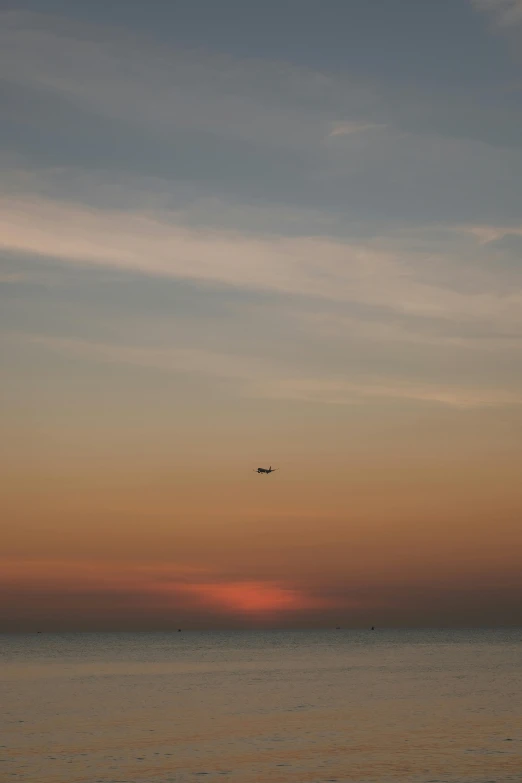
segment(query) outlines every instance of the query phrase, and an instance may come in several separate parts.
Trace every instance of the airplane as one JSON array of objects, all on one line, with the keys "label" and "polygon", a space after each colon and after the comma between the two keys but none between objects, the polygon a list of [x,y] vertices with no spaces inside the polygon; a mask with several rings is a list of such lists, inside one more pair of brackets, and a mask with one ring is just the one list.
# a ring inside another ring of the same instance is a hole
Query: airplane
[{"label": "airplane", "polygon": [[261,468],[261,467],[253,471],[261,474],[269,474],[272,472],[276,472],[274,471],[279,469],[272,469],[270,465],[269,469],[263,468]]}]

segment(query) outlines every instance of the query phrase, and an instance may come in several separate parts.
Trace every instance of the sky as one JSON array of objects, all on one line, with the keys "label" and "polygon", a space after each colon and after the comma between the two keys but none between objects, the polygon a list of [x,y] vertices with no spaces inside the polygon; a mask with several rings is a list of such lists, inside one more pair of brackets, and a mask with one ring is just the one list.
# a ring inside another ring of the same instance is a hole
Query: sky
[{"label": "sky", "polygon": [[[1,469],[0,631],[188,628],[501,626],[519,624],[522,616],[522,0],[264,0],[148,0],[90,0],[16,0],[0,10],[0,237]],[[279,471],[264,477],[252,471],[271,464]]]}]

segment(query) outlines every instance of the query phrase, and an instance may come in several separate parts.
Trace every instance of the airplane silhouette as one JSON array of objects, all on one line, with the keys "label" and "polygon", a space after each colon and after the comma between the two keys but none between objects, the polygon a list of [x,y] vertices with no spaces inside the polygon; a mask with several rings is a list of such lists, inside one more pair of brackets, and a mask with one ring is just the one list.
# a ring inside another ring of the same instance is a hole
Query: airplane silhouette
[{"label": "airplane silhouette", "polygon": [[278,469],[272,469],[270,465],[269,469],[263,468],[261,468],[261,467],[253,471],[261,474],[268,474]]}]

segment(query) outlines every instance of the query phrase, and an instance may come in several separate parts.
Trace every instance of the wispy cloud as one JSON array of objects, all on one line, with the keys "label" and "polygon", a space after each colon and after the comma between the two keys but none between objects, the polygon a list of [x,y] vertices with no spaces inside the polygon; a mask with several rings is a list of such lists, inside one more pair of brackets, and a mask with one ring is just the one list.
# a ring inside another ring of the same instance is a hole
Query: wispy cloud
[{"label": "wispy cloud", "polygon": [[[284,298],[289,318],[296,300],[315,304],[317,320],[310,319],[307,332],[346,335],[363,350],[369,343],[391,345],[420,347],[493,345],[497,334],[517,340],[522,332],[522,284],[513,265],[503,263],[493,243],[522,231],[515,213],[522,169],[518,152],[468,140],[482,124],[466,118],[467,125],[436,135],[432,123],[448,116],[445,103],[427,106],[405,90],[396,103],[369,83],[358,83],[343,73],[330,74],[289,64],[174,49],[140,35],[100,29],[41,15],[14,13],[5,15],[0,30],[0,61],[8,75],[8,88],[42,97],[42,109],[53,115],[47,100],[79,112],[78,134],[86,121],[88,134],[106,120],[108,136],[89,160],[78,161],[78,153],[89,149],[89,140],[79,143],[70,162],[62,162],[62,150],[53,150],[47,169],[13,154],[0,204],[0,246],[35,267],[50,259],[65,267],[118,270],[133,277],[194,281],[199,289],[271,293]],[[365,397],[422,400],[465,406],[517,403],[519,397],[509,390],[452,388],[445,376],[437,383],[416,382],[412,372],[403,384],[384,371],[379,376],[339,377],[332,369],[317,378],[308,367],[285,374],[277,365],[244,359],[224,350],[213,352],[186,346],[186,351],[104,345],[95,333],[90,344],[61,347],[105,359],[237,379],[244,394],[349,403]],[[112,154],[134,131],[150,156],[164,143],[153,173],[134,171],[134,148],[123,158],[121,171],[103,170],[112,165]],[[215,138],[225,139],[233,159],[240,147],[244,153],[233,195],[223,182],[234,163],[217,172],[217,191],[208,186],[210,167],[221,158]],[[159,174],[157,170],[181,161],[195,136],[202,144],[189,150],[187,167]],[[12,266],[3,275],[7,283],[30,279]],[[480,6],[512,12],[516,4],[482,2]],[[401,200],[409,220],[394,220],[394,208]],[[295,177],[278,172],[293,159]],[[365,231],[357,231],[359,207],[366,221]],[[199,151],[211,149],[197,174]],[[260,149],[264,151],[255,170],[248,168]],[[438,207],[442,204],[450,218],[438,221]],[[243,186],[256,196],[241,200]],[[469,218],[484,207],[487,217]],[[430,322],[451,326],[447,329],[430,328]],[[422,204],[425,223],[414,212]],[[495,209],[508,215],[495,222]],[[346,142],[323,143],[329,136]],[[368,147],[366,158],[354,153]],[[75,131],[67,134],[74,147]],[[100,163],[100,149],[108,155]]]},{"label": "wispy cloud", "polygon": [[329,135],[330,137],[343,136],[354,134],[364,133],[368,131],[372,131],[385,129],[387,126],[383,124],[362,122],[352,121],[345,122],[338,122],[334,124],[334,126]]},{"label": "wispy cloud", "polygon": [[[455,91],[426,94],[409,86],[397,91],[365,77],[266,60],[170,46],[139,33],[99,27],[47,15],[8,12],[0,25],[0,67],[6,76],[4,93],[11,123],[4,131],[10,150],[19,152],[19,162],[4,172],[5,192],[45,193],[63,201],[75,199],[102,209],[133,209],[139,225],[145,215],[163,222],[162,210],[179,212],[166,218],[180,226],[180,212],[191,212],[191,224],[198,222],[188,205],[198,200],[204,218],[212,212],[215,226],[240,229],[256,227],[285,235],[325,233],[350,236],[352,225],[364,219],[380,234],[382,225],[396,220],[411,223],[473,222],[489,224],[519,220],[516,205],[521,201],[522,163],[519,150],[522,133],[522,114],[512,106],[471,104]],[[135,179],[148,180],[148,188],[135,188]],[[234,210],[215,206],[235,202]]]},{"label": "wispy cloud", "polygon": [[[109,126],[116,138],[146,131],[149,143],[168,143],[174,131],[186,134],[182,142],[188,147],[187,132],[195,132],[204,137],[221,138],[236,143],[253,144],[266,151],[285,150],[287,166],[318,166],[326,137],[368,135],[379,148],[386,142],[393,158],[397,131],[406,150],[413,148],[409,132],[417,139],[425,134],[428,153],[434,133],[442,138],[494,140],[496,135],[502,140],[507,121],[518,128],[521,116],[496,105],[494,122],[488,107],[463,108],[462,96],[434,92],[427,103],[425,93],[405,88],[399,94],[367,79],[357,80],[345,71],[328,72],[280,61],[245,58],[168,46],[145,35],[124,33],[39,14],[8,12],[0,16],[0,67],[7,76],[7,96],[12,85],[17,92],[27,89],[40,98],[34,108],[40,124],[56,111],[62,112],[64,104],[82,112],[80,122],[84,124],[89,115],[98,128],[103,119],[123,124]],[[88,142],[82,155],[90,154]],[[141,152],[151,157],[150,148]],[[387,134],[375,132],[387,128]]]},{"label": "wispy cloud", "polygon": [[472,4],[479,10],[489,12],[494,16],[496,23],[500,26],[508,27],[515,26],[522,23],[522,0],[471,0]]},{"label": "wispy cloud", "polygon": [[339,405],[357,405],[372,399],[400,400],[468,409],[496,406],[522,405],[522,393],[495,387],[462,386],[457,384],[430,383],[399,378],[358,375],[354,378],[340,372],[330,375],[324,372],[314,375],[305,375],[297,366],[292,367],[274,360],[195,349],[173,348],[160,350],[152,347],[138,347],[121,344],[102,343],[26,334],[9,335],[5,338],[20,344],[30,344],[74,358],[110,364],[125,364],[172,373],[188,373],[233,383],[233,395],[265,399],[286,400]]},{"label": "wispy cloud", "polygon": [[[86,25],[78,26],[61,19],[36,14],[9,12],[1,15],[0,36],[0,63],[12,82],[20,86],[33,86],[104,116],[123,120],[139,128],[148,128],[159,138],[174,128],[207,131],[236,140],[261,141],[264,145],[299,147],[313,140],[320,141],[324,135],[325,124],[334,121],[337,115],[334,102],[342,95],[341,85],[331,76],[287,63],[247,59],[240,61],[229,56],[172,48],[142,36],[131,36]],[[369,89],[352,85],[342,104],[350,103],[354,110],[376,103]]]},{"label": "wispy cloud", "polygon": [[[429,244],[410,248],[407,237],[382,237],[358,243],[325,237],[264,237],[233,231],[188,227],[176,212],[157,210],[153,213],[90,210],[80,206],[36,198],[20,200],[0,199],[0,246],[6,250],[58,259],[67,264],[78,264],[125,270],[149,276],[178,278],[243,288],[270,291],[342,302],[359,303],[401,313],[446,319],[487,320],[498,319],[506,325],[521,324],[522,290],[517,286],[499,296],[488,289],[489,279],[480,289],[462,290],[448,283],[447,275],[459,276],[458,257],[446,256],[440,281],[434,273],[434,248]],[[484,233],[480,228],[466,227],[465,233],[483,239]],[[500,228],[495,235],[488,226],[485,235],[499,237]]]}]

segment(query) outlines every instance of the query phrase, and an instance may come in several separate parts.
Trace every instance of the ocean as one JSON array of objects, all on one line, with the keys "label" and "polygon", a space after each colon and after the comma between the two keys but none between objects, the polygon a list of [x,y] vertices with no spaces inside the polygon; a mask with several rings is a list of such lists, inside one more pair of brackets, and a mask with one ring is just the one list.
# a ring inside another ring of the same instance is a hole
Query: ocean
[{"label": "ocean", "polygon": [[53,633],[0,635],[0,780],[33,783],[175,783],[201,780],[246,783],[356,783],[522,783],[522,629],[461,631],[369,630],[182,632],[169,633]]}]

